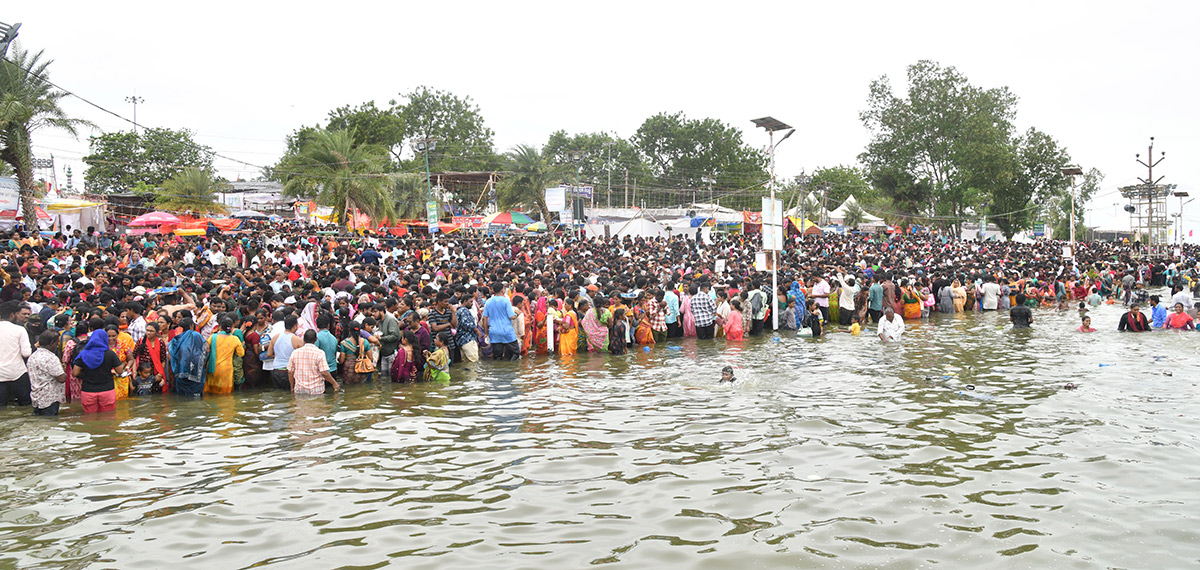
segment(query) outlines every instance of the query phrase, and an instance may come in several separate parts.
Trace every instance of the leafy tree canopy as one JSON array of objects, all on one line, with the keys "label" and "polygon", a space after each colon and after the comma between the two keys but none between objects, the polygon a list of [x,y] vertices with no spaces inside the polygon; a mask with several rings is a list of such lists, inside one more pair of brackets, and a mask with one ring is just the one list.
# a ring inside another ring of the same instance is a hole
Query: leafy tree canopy
[{"label": "leafy tree canopy", "polygon": [[218,202],[218,196],[224,184],[213,177],[209,170],[194,168],[189,168],[179,171],[164,182],[155,194],[154,201],[155,207],[163,210],[196,214],[225,213],[227,208]]},{"label": "leafy tree canopy", "polygon": [[713,187],[719,190],[736,190],[766,182],[766,159],[763,152],[748,145],[743,140],[741,130],[712,118],[699,120],[689,119],[681,112],[671,114],[661,113],[646,119],[631,139],[646,162],[651,175],[663,186],[669,188],[707,188],[711,177]]},{"label": "leafy tree canopy", "polygon": [[[495,170],[502,161],[493,151],[493,131],[485,125],[480,108],[469,96],[459,97],[449,92],[422,86],[402,95],[403,102],[391,101],[391,112],[402,118],[410,143],[424,139],[437,139],[435,149],[429,153],[429,167],[431,171],[482,170]],[[424,156],[414,157],[414,163],[424,166]]]},{"label": "leafy tree canopy", "polygon": [[192,132],[186,129],[175,130],[163,128],[150,128],[137,133],[130,131],[111,132],[90,139],[90,153],[82,159],[89,165],[85,177],[85,184],[88,190],[94,192],[126,192],[140,186],[158,187],[183,169],[198,169],[211,172],[213,161],[213,152],[209,147],[197,144],[194,140]]}]

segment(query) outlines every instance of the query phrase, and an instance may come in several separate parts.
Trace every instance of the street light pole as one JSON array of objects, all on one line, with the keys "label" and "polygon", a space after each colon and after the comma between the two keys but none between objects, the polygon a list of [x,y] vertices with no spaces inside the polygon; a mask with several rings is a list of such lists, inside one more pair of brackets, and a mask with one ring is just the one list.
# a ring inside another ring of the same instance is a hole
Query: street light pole
[{"label": "street light pole", "polygon": [[133,119],[135,134],[137,133],[138,124],[137,121],[137,108],[138,104],[145,102],[145,98],[134,95],[135,96],[129,96],[125,98],[125,101],[133,105]]},{"label": "street light pole", "polygon": [[[794,133],[795,129],[772,117],[765,117],[751,121],[756,125],[769,131],[769,185],[771,212],[773,218],[776,209],[780,210],[779,215],[782,216],[782,209],[777,206],[775,195],[775,148]],[[779,315],[778,304],[776,300],[778,293],[778,252],[783,244],[775,242],[774,235],[771,242],[772,268],[772,290],[768,298],[768,302],[772,303],[771,309],[773,330],[778,330],[779,322]],[[774,140],[774,131],[790,129],[777,144]],[[768,230],[770,220],[766,219],[767,212],[763,212],[761,228],[764,233]],[[780,233],[785,234],[781,227]],[[803,237],[803,227],[800,233]]]},{"label": "street light pole", "polygon": [[606,195],[606,207],[611,209],[611,173],[612,175],[611,166],[611,146],[616,145],[615,141],[608,141],[603,143],[606,150],[606,168],[607,172]]},{"label": "street light pole", "polygon": [[1070,219],[1070,228],[1069,232],[1070,238],[1070,246],[1072,259],[1074,259],[1076,232],[1075,210],[1076,194],[1075,176],[1084,174],[1082,170],[1079,166],[1066,166],[1061,169],[1062,174],[1070,177],[1070,184],[1071,188],[1070,197],[1071,202]]},{"label": "street light pole", "polygon": [[[571,206],[571,219],[572,226],[569,231],[574,234],[574,227],[577,223],[576,216],[576,205],[578,198],[583,155],[583,151],[571,151],[569,154],[570,160],[576,164],[576,184],[572,190],[572,194],[570,202]],[[582,238],[582,230],[579,237]]]}]

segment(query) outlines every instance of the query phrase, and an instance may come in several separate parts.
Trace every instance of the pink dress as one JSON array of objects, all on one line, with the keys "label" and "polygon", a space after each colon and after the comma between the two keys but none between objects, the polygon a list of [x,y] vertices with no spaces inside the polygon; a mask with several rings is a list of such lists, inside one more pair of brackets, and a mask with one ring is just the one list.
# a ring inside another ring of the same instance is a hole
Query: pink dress
[{"label": "pink dress", "polygon": [[682,300],[681,305],[682,325],[685,337],[697,337],[694,317],[690,306],[691,302],[691,296],[685,296]]},{"label": "pink dress", "polygon": [[742,314],[736,310],[732,309],[726,319],[726,339],[733,341],[741,341],[743,338],[744,328],[742,322]]}]

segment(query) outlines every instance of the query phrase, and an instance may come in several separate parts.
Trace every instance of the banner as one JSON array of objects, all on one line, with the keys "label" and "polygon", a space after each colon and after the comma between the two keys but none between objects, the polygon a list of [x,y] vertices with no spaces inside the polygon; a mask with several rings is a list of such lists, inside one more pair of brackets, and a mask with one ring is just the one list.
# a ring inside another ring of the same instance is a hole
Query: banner
[{"label": "banner", "polygon": [[482,229],[484,226],[482,216],[456,216],[452,218],[453,223],[464,229]]},{"label": "banner", "polygon": [[545,202],[549,211],[561,211],[566,209],[565,187],[549,188],[545,189]]},{"label": "banner", "polygon": [[427,210],[429,234],[436,233],[438,230],[438,206],[436,201],[428,201],[426,204]]},{"label": "banner", "polygon": [[743,223],[750,224],[762,224],[762,216],[760,212],[743,211]]}]

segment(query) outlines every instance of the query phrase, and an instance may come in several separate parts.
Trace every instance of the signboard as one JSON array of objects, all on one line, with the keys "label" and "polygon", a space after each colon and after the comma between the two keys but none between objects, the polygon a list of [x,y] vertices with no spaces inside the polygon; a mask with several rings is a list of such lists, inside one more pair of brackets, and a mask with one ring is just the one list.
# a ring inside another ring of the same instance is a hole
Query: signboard
[{"label": "signboard", "polygon": [[593,186],[568,186],[563,188],[571,195],[577,197],[591,199],[593,196]]},{"label": "signboard", "polygon": [[19,186],[17,180],[11,177],[0,177],[0,210],[19,210]]},{"label": "signboard", "polygon": [[549,188],[545,189],[545,200],[548,211],[561,211],[567,209],[565,187]]},{"label": "signboard", "polygon": [[1063,246],[1062,250],[1062,254],[1064,258],[1068,258],[1073,259],[1072,247],[1068,245],[1069,246]]},{"label": "signboard", "polygon": [[714,267],[714,273],[720,274],[726,271],[726,259],[716,259]]},{"label": "signboard", "polygon": [[452,218],[453,223],[464,229],[482,229],[484,226],[482,216],[456,216]]},{"label": "signboard", "polygon": [[244,208],[244,194],[240,193],[227,194],[229,193],[223,195],[223,203],[229,209],[234,211],[243,210]]},{"label": "signboard", "polygon": [[783,225],[783,215],[782,200],[778,199],[773,200],[768,197],[761,198],[762,210],[762,223],[766,225]]},{"label": "signboard", "polygon": [[429,228],[430,234],[438,232],[438,205],[436,201],[427,201],[426,204]]},{"label": "signboard", "polygon": [[768,256],[766,252],[756,252],[755,257],[755,271],[765,271],[767,268],[767,258]]},{"label": "signboard", "polygon": [[1041,237],[1045,236],[1045,224],[1041,222],[1036,222],[1038,223],[1034,223],[1032,228],[1033,236],[1037,237]]},{"label": "signboard", "polygon": [[573,215],[570,209],[563,209],[559,214],[560,222],[565,225],[573,225],[574,221]]},{"label": "signboard", "polygon": [[762,231],[763,249],[770,251],[784,249],[783,207],[782,200],[763,197],[761,202],[762,206]]}]

